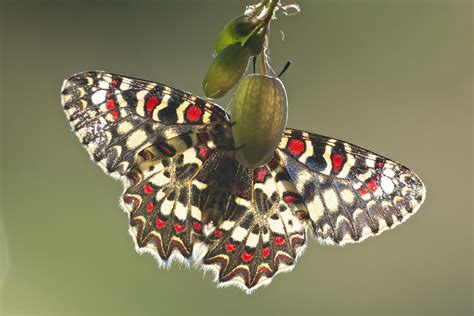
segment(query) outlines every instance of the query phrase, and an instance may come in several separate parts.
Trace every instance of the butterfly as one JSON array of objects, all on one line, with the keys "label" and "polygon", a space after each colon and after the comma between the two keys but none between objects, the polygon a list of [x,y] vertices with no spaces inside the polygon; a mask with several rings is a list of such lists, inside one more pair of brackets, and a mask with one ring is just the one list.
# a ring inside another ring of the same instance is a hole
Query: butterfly
[{"label": "butterfly", "polygon": [[168,266],[174,261],[191,263],[213,272],[219,286],[235,285],[249,293],[260,286],[268,284],[277,273],[291,270],[306,246],[308,230],[321,244],[340,245],[359,242],[396,226],[416,212],[425,199],[425,188],[419,177],[409,169],[398,163],[347,142],[287,127],[271,161],[255,169],[248,169],[239,164],[234,157],[230,115],[218,105],[189,93],[154,82],[98,71],[78,73],[64,81],[61,94],[63,107],[72,128],[92,159],[107,174],[122,181],[124,186],[121,205],[129,217],[129,232],[134,241],[137,252],[152,254],[161,266]]}]

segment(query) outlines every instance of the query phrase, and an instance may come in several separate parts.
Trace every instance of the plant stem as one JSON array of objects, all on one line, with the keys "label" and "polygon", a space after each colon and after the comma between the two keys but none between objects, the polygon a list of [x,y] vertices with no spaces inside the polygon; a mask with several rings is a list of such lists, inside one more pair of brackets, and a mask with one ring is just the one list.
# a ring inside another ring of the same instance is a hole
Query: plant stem
[{"label": "plant stem", "polygon": [[[262,22],[256,29],[258,30],[262,27],[267,27],[269,24],[273,16],[274,12],[275,9],[280,0],[264,0],[266,1],[262,1],[263,9],[262,11],[265,10],[265,16]],[[262,52],[258,55],[258,58],[259,70],[262,75],[268,75],[268,71],[266,62],[265,47]],[[267,43],[265,46],[269,45]]]},{"label": "plant stem", "polygon": [[262,51],[258,56],[258,58],[259,70],[262,75],[268,75],[268,72],[266,62],[266,57],[264,51]]},{"label": "plant stem", "polygon": [[273,15],[273,10],[274,12],[275,8],[279,2],[279,0],[270,0],[263,6],[265,6],[270,14],[269,15],[271,20],[271,16]]}]

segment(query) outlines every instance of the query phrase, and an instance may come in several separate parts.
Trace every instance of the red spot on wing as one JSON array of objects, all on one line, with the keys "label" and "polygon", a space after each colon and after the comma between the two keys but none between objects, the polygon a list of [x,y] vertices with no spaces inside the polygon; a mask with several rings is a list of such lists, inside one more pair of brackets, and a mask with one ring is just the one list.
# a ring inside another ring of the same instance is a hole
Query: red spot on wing
[{"label": "red spot on wing", "polygon": [[343,165],[344,159],[344,158],[342,155],[338,154],[334,154],[331,156],[332,166],[332,171],[333,173],[337,173],[341,171]]},{"label": "red spot on wing", "polygon": [[248,253],[244,251],[242,254],[242,259],[244,262],[248,262],[252,260],[253,256],[253,254],[252,253]]},{"label": "red spot on wing", "polygon": [[285,202],[289,203],[293,203],[297,200],[296,199],[294,196],[288,195],[283,198]]},{"label": "red spot on wing", "polygon": [[157,217],[155,221],[155,224],[158,229],[162,229],[166,224],[166,222],[162,220]]},{"label": "red spot on wing", "polygon": [[113,99],[109,99],[106,103],[106,107],[108,110],[112,110],[114,109],[116,105],[114,100]]},{"label": "red spot on wing", "polygon": [[181,225],[177,223],[174,223],[173,225],[176,232],[180,233],[184,231],[185,227],[184,225]]},{"label": "red spot on wing", "polygon": [[305,148],[305,144],[302,140],[298,139],[292,139],[288,142],[288,146],[287,147],[290,153],[296,156],[299,156],[304,152]]},{"label": "red spot on wing", "polygon": [[152,96],[148,98],[145,105],[146,111],[149,115],[161,101],[155,96]]},{"label": "red spot on wing", "polygon": [[375,178],[371,178],[365,182],[365,186],[361,187],[359,191],[360,194],[363,195],[367,194],[369,191],[374,192],[377,190],[378,186],[377,180]]},{"label": "red spot on wing", "polygon": [[195,122],[200,121],[203,113],[203,110],[199,107],[195,105],[190,105],[186,110],[186,120],[190,122]]},{"label": "red spot on wing", "polygon": [[295,194],[290,192],[285,192],[287,193],[284,193],[283,199],[287,204],[298,203],[300,202],[300,198],[296,195]]},{"label": "red spot on wing", "polygon": [[236,246],[230,243],[226,243],[225,246],[227,252],[231,252],[235,250],[236,248]]},{"label": "red spot on wing", "polygon": [[379,162],[378,165],[379,168],[383,168],[384,164],[383,162]]},{"label": "red spot on wing", "polygon": [[114,120],[117,120],[119,116],[119,113],[116,111],[111,112],[112,115]]},{"label": "red spot on wing", "polygon": [[202,225],[200,223],[196,222],[195,223],[194,221],[193,226],[196,230],[200,230],[202,229]]},{"label": "red spot on wing", "polygon": [[147,150],[143,150],[140,154],[143,158],[145,160],[151,160],[154,156],[152,152],[151,154],[151,152]]},{"label": "red spot on wing", "polygon": [[118,85],[118,80],[116,79],[115,78],[112,82],[112,83],[116,88]]},{"label": "red spot on wing", "polygon": [[370,191],[375,192],[378,187],[378,184],[376,179],[375,178],[371,178],[366,184]]},{"label": "red spot on wing", "polygon": [[254,172],[254,176],[257,181],[262,182],[264,181],[267,174],[268,174],[268,170],[264,165],[264,167],[257,169]]},{"label": "red spot on wing", "polygon": [[147,194],[151,194],[153,191],[153,187],[149,185],[145,185],[144,184],[143,189],[146,195]]},{"label": "red spot on wing", "polygon": [[220,238],[222,235],[222,231],[218,230],[217,229],[214,233],[214,236],[218,238]]},{"label": "red spot on wing", "polygon": [[153,201],[152,203],[151,201],[147,203],[146,208],[147,213],[151,213],[153,209],[154,206]]},{"label": "red spot on wing", "polygon": [[208,148],[204,145],[199,148],[199,157],[202,157],[200,158],[205,159],[207,157],[208,153]]},{"label": "red spot on wing", "polygon": [[173,152],[167,147],[169,146],[163,145],[158,145],[159,150],[165,155],[168,156],[172,156],[173,154]]},{"label": "red spot on wing", "polygon": [[262,259],[263,258],[265,258],[269,256],[270,252],[270,248],[268,247],[264,248],[263,248],[261,252]]},{"label": "red spot on wing", "polygon": [[274,241],[275,245],[283,245],[285,243],[285,239],[282,237],[278,237],[280,236],[276,237],[275,237]]}]

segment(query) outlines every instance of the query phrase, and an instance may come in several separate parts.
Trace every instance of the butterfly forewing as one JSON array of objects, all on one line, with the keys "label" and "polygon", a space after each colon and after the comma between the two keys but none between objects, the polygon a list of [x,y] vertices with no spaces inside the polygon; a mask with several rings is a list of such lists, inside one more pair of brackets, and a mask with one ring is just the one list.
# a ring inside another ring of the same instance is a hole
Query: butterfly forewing
[{"label": "butterfly forewing", "polygon": [[74,131],[94,161],[108,174],[122,180],[124,184],[123,206],[129,216],[131,233],[138,251],[151,253],[161,265],[168,265],[174,259],[195,263],[214,272],[219,285],[234,284],[249,292],[262,285],[268,284],[276,274],[291,269],[306,245],[306,231],[309,226],[320,241],[331,244],[342,244],[359,241],[399,224],[416,211],[424,200],[425,192],[422,182],[412,171],[395,162],[348,143],[314,134],[287,129],[270,163],[253,170],[242,167],[233,156],[235,151],[228,114],[217,105],[185,92],[158,83],[101,72],[85,72],[73,76],[63,83],[62,100],[64,109]]},{"label": "butterfly forewing", "polygon": [[174,89],[161,84],[143,80],[125,77],[118,75],[92,71],[78,74],[71,77],[64,82],[62,90],[62,101],[66,115],[74,131],[93,159],[105,172],[116,177],[124,175],[133,167],[137,155],[140,150],[153,144],[164,143],[169,139],[194,131],[197,125],[204,125],[213,122],[227,122],[228,118],[225,112],[218,106],[179,90]]},{"label": "butterfly forewing", "polygon": [[425,187],[417,175],[407,168],[398,163],[346,142],[315,134],[295,130],[287,129],[279,147],[278,154],[283,162],[308,211],[309,221],[317,238],[325,243],[341,245],[360,241],[394,227],[416,212],[425,199]]}]

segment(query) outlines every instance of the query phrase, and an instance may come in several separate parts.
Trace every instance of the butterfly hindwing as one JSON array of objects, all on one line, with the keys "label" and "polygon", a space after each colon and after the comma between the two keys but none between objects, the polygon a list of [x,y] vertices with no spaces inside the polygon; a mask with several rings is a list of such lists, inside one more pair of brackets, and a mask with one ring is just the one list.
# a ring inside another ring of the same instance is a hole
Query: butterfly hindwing
[{"label": "butterfly hindwing", "polygon": [[232,189],[228,194],[226,213],[222,220],[209,235],[206,240],[209,250],[203,259],[203,264],[207,267],[213,268],[216,272],[216,278],[222,285],[235,284],[249,292],[262,285],[269,283],[273,276],[281,272],[290,270],[305,247],[306,239],[306,228],[303,222],[297,216],[297,209],[294,204],[288,203],[285,197],[294,192],[283,181],[287,178],[286,173],[274,159],[268,164],[254,170],[243,168],[232,158],[219,159],[223,167],[215,170],[226,170],[226,173],[215,172],[214,177],[226,176],[232,180]]},{"label": "butterfly hindwing", "polygon": [[192,259],[194,245],[203,240],[202,224],[202,213],[197,203],[204,184],[193,179],[203,166],[212,151],[206,144],[201,144],[195,147],[188,148],[182,153],[170,158],[156,160],[149,154],[129,174],[125,183],[126,189],[123,196],[124,205],[129,212],[130,222],[130,231],[135,240],[139,251],[147,251],[154,255],[160,263],[167,265],[175,254],[180,258]]},{"label": "butterfly hindwing", "polygon": [[279,147],[278,153],[299,193],[308,211],[308,219],[316,238],[325,243],[341,245],[360,241],[394,227],[408,218],[420,207],[425,197],[425,187],[417,175],[407,168],[398,163],[346,142],[310,133],[287,129]]}]

